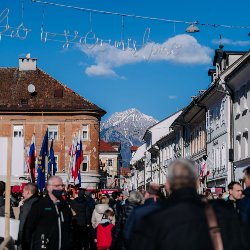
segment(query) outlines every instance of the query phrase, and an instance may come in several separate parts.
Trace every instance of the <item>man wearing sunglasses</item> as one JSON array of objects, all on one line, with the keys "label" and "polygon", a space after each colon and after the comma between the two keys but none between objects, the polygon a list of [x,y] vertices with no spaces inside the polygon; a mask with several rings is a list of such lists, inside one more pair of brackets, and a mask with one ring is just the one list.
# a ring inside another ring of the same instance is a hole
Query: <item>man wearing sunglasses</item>
[{"label": "man wearing sunglasses", "polygon": [[41,199],[32,206],[30,213],[28,217],[27,226],[27,232],[25,236],[28,243],[29,243],[30,249],[36,249],[34,250],[42,249],[65,250],[70,248],[69,244],[70,240],[70,230],[72,214],[67,202],[63,197],[63,193],[65,192],[63,182],[61,178],[57,176],[53,176],[48,180],[47,187],[47,196]]}]

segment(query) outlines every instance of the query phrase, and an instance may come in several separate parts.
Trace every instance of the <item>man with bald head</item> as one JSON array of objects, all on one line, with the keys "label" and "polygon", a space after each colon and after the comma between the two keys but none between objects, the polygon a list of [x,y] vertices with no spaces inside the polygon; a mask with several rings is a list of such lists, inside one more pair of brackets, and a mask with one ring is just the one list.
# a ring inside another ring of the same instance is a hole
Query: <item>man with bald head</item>
[{"label": "man with bald head", "polygon": [[212,238],[213,231],[214,227],[209,229],[209,223],[211,216],[206,216],[207,207],[209,206],[214,212],[218,227],[221,233],[223,248],[224,250],[243,249],[249,249],[247,237],[245,235],[236,214],[231,208],[229,208],[223,200],[217,200],[211,201],[211,207],[203,202],[197,192],[199,184],[199,177],[195,163],[189,160],[183,159],[177,159],[168,168],[168,172],[166,188],[170,195],[165,204],[161,209],[143,218],[137,226],[134,231],[130,248],[132,250],[142,250],[146,249],[155,250],[196,250],[210,250],[215,249]]},{"label": "man with bald head", "polygon": [[63,182],[61,178],[57,176],[53,176],[49,178],[47,185],[47,196],[41,199],[32,206],[27,222],[26,227],[25,239],[30,249],[38,250],[41,249],[65,250],[70,248],[69,244],[70,240],[70,230],[72,214],[70,209],[67,203],[63,198],[63,193],[65,189]]}]

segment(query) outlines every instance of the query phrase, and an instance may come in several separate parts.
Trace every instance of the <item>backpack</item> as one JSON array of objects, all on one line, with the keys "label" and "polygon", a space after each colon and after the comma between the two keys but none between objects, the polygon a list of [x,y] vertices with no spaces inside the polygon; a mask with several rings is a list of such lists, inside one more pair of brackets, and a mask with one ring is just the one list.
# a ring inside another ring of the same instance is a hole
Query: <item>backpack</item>
[{"label": "backpack", "polygon": [[97,230],[97,248],[100,249],[106,249],[110,248],[112,241],[112,232],[111,232],[114,226],[114,225],[110,223],[109,225],[105,226],[104,226],[101,224],[98,225]]}]

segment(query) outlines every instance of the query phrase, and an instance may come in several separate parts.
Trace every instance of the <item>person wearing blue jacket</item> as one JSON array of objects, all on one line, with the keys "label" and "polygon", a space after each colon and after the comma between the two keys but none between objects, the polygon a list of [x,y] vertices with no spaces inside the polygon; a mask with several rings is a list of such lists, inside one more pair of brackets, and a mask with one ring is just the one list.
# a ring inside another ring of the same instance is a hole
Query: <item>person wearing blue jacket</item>
[{"label": "person wearing blue jacket", "polygon": [[145,198],[145,200],[144,204],[134,208],[129,216],[124,227],[123,236],[128,250],[130,243],[131,236],[132,238],[134,228],[139,221],[145,216],[161,208],[160,195],[160,188],[159,184],[151,183],[146,190],[144,198]]}]

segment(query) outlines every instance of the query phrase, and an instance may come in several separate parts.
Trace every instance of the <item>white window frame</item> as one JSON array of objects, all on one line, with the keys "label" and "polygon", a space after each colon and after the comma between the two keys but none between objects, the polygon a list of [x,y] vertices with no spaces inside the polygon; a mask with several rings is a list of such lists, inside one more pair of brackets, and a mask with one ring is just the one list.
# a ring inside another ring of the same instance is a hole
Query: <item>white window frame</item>
[{"label": "white window frame", "polygon": [[237,159],[240,160],[241,158],[241,153],[242,155],[241,148],[241,137],[239,136],[238,135],[236,139],[237,147]]},{"label": "white window frame", "polygon": [[[81,172],[88,172],[89,168],[89,155],[83,155],[83,163],[81,165]],[[83,164],[86,163],[87,163],[87,167],[86,170],[83,170]]]},{"label": "white window frame", "polygon": [[[23,129],[24,129],[23,125],[13,125],[13,137],[14,137],[20,138],[24,136]],[[18,134],[15,136],[15,133],[19,133]]]},{"label": "white window frame", "polygon": [[242,96],[243,106],[243,111],[244,111],[248,110],[247,99],[247,88],[246,84],[243,88],[243,92],[242,90],[243,94]]},{"label": "white window frame", "polygon": [[59,156],[55,154],[54,156],[56,164],[57,171],[59,171],[59,166],[58,168],[59,164]]},{"label": "white window frame", "polygon": [[244,133],[243,135],[244,141],[244,149],[245,153],[244,151],[245,154],[244,155],[246,159],[249,155],[249,151],[248,153],[249,150],[248,148],[249,146],[248,137],[248,133]]},{"label": "white window frame", "polygon": [[[107,167],[113,167],[114,163],[114,160],[112,159],[107,159],[106,163]],[[111,161],[111,166],[110,164]]]},{"label": "white window frame", "polygon": [[[82,127],[82,140],[84,141],[88,141],[89,139],[89,125],[87,124],[83,124]],[[86,134],[86,136],[83,135]]]},{"label": "white window frame", "polygon": [[241,114],[240,105],[240,93],[241,92],[237,91],[235,93],[235,113],[236,111],[235,116],[237,116]]},{"label": "white window frame", "polygon": [[58,125],[48,125],[48,136],[49,140],[52,140],[53,138],[54,141],[59,139],[59,130]]}]

